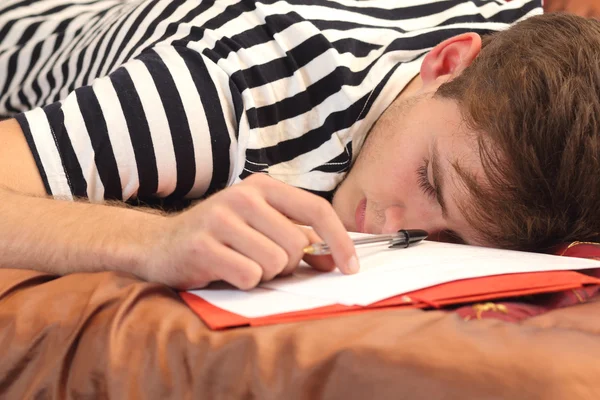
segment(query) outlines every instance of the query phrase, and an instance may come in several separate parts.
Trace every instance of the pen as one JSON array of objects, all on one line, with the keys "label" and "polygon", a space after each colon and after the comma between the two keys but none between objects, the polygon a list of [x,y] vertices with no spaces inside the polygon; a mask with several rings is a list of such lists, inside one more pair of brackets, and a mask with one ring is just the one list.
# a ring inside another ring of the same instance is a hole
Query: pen
[{"label": "pen", "polygon": [[[392,234],[383,234],[352,240],[355,246],[368,244],[385,243],[389,244],[389,247],[401,247],[405,248],[412,244],[418,243],[428,237],[428,231],[414,229],[416,230],[401,230]],[[322,242],[323,243],[314,243],[308,246],[303,249],[304,254],[313,255],[322,255],[331,254],[331,250],[327,244]]]}]

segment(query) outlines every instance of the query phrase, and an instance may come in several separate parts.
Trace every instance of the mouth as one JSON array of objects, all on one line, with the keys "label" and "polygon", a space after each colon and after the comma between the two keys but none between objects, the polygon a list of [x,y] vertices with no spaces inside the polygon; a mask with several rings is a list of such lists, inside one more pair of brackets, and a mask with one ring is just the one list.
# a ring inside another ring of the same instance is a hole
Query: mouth
[{"label": "mouth", "polygon": [[357,207],[355,212],[355,216],[356,230],[359,232],[364,233],[364,229],[365,219],[367,201],[364,197],[359,203]]}]

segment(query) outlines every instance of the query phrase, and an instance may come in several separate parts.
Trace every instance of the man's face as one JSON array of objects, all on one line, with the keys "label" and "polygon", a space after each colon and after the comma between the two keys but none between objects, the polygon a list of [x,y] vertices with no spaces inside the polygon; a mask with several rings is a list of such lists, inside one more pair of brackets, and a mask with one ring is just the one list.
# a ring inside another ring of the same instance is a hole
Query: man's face
[{"label": "man's face", "polygon": [[333,201],[333,206],[348,231],[372,233],[389,233],[404,229],[424,229],[430,233],[430,237],[443,239],[445,232],[452,231],[467,243],[486,244],[481,242],[460,211],[459,205],[468,200],[469,196],[452,164],[457,161],[462,168],[481,180],[483,171],[479,157],[475,133],[469,130],[462,120],[457,104],[451,100],[433,97],[431,93],[418,93],[414,95],[397,99],[384,113],[372,129],[354,165],[336,192]]}]

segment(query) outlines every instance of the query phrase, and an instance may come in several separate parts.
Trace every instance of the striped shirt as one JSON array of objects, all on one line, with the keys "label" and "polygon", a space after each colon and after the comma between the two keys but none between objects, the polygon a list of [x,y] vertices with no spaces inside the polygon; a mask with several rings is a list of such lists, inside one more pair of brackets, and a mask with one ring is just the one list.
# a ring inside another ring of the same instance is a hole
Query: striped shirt
[{"label": "striped shirt", "polygon": [[23,129],[49,195],[62,198],[85,197],[97,203],[107,199],[200,198],[235,183],[253,173],[266,173],[289,184],[329,198],[348,170],[371,126],[411,79],[417,76],[424,54],[442,40],[470,30],[482,34],[507,28],[511,23],[542,12],[540,1],[388,0],[37,0],[3,0],[0,9],[0,115],[15,116]]}]

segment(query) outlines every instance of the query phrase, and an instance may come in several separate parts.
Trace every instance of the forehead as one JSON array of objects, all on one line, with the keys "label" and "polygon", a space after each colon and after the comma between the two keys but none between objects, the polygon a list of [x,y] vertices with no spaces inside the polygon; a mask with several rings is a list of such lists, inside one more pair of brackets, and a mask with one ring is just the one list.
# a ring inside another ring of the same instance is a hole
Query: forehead
[{"label": "forehead", "polygon": [[433,153],[434,149],[439,157],[439,162],[444,165],[445,169],[453,165],[460,165],[464,170],[472,172],[474,176],[480,175],[482,171],[481,161],[479,151],[479,141],[482,135],[471,128],[463,117],[458,105],[455,101],[434,98],[431,99],[431,110],[424,123],[430,125],[431,137],[430,149]]},{"label": "forehead", "polygon": [[486,178],[480,155],[480,133],[473,130],[465,123],[454,101],[442,107],[443,113],[438,114],[437,121],[438,130],[432,135],[431,148],[431,153],[436,155],[440,173],[444,182],[443,193],[448,213],[446,219],[449,229],[455,232],[467,243],[485,245],[480,233],[473,228],[468,221],[465,214],[471,207],[475,207],[472,196],[459,172],[460,171],[473,179],[485,188]]}]

